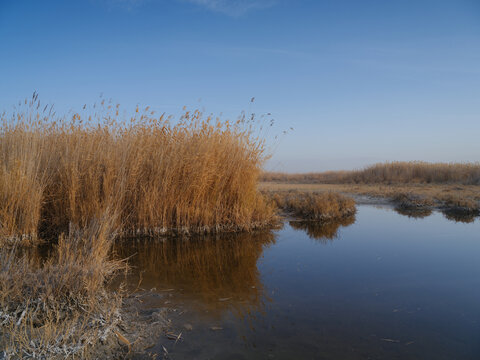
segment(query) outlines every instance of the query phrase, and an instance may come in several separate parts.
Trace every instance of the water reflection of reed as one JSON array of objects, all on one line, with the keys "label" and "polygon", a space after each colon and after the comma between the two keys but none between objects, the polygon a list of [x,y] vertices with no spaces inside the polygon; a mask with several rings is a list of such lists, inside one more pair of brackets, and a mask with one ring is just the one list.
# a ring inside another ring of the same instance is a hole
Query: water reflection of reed
[{"label": "water reflection of reed", "polygon": [[475,213],[469,213],[454,211],[446,211],[448,210],[442,212],[445,218],[451,221],[466,223],[473,223],[475,220],[477,216]]},{"label": "water reflection of reed", "polygon": [[338,232],[339,228],[344,226],[348,226],[354,223],[356,219],[355,216],[350,216],[334,221],[325,222],[313,221],[290,221],[289,223],[292,228],[305,231],[310,238],[314,239],[326,244],[330,241],[332,241],[338,237]]},{"label": "water reflection of reed", "polygon": [[[451,221],[458,222],[469,223],[473,223],[478,215],[473,212],[469,212],[454,210],[447,210],[442,211],[445,218]],[[412,218],[416,218],[421,219],[425,218],[431,215],[434,212],[430,209],[409,209],[398,207],[394,209],[398,214]]]},{"label": "water reflection of reed", "polygon": [[129,262],[133,267],[132,274],[128,277],[129,286],[135,286],[141,276],[142,280],[141,287],[145,289],[155,288],[159,291],[170,289],[175,289],[170,293],[179,301],[187,301],[189,305],[220,314],[227,308],[243,316],[246,312],[257,311],[261,310],[261,301],[263,293],[263,288],[257,267],[257,262],[261,256],[264,248],[274,242],[274,235],[270,231],[260,233],[213,236],[189,239],[174,239],[154,240],[150,239],[120,242],[116,244],[115,249],[116,255],[125,258],[131,256]]},{"label": "water reflection of reed", "polygon": [[401,207],[397,207],[393,210],[399,214],[411,218],[416,218],[420,219],[425,218],[431,215],[432,214],[432,210],[427,208],[423,209],[419,208],[420,209],[414,209]]}]

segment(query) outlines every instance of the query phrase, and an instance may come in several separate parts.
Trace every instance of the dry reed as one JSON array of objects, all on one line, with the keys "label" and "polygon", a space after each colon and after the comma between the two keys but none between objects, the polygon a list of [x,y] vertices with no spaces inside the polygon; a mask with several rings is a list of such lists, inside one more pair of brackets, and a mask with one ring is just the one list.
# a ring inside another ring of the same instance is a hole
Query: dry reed
[{"label": "dry reed", "polygon": [[200,111],[187,112],[175,123],[163,115],[157,117],[147,108],[143,111],[136,109],[135,116],[125,122],[119,115],[119,107],[104,102],[90,115],[73,114],[67,117],[59,117],[46,107],[42,110],[36,94],[10,116],[2,115],[0,130],[0,236],[2,240],[35,239],[40,232],[43,237],[64,232],[72,225],[81,227],[106,212],[119,213],[115,228],[124,233],[209,232],[232,230],[248,230],[268,224],[273,220],[274,209],[264,201],[255,186],[265,157],[264,141],[255,136],[253,124],[243,118],[234,123],[204,117]]}]

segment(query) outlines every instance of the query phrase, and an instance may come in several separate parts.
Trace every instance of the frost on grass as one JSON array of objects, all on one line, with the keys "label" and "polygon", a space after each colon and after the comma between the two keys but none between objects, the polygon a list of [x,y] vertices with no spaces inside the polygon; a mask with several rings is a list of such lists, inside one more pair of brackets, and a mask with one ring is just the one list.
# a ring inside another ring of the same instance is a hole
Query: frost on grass
[{"label": "frost on grass", "polygon": [[10,248],[2,247],[0,251],[0,348],[5,359],[28,358],[50,359],[75,357],[80,358],[88,357],[92,350],[99,344],[105,344],[112,340],[114,330],[121,319],[119,310],[121,299],[119,294],[107,292],[105,285],[119,268],[121,263],[107,259],[111,241],[109,222],[104,219],[97,221],[92,221],[85,229],[73,231],[67,236],[61,236],[54,252],[45,259],[34,253],[35,249]]}]

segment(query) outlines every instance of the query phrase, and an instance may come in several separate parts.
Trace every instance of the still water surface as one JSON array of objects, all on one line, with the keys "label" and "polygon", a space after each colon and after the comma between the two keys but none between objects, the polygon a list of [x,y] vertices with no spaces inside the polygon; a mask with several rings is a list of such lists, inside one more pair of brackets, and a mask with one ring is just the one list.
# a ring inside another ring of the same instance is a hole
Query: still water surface
[{"label": "still water surface", "polygon": [[[183,331],[184,340],[169,348],[171,359],[480,359],[480,221],[455,222],[436,212],[426,217],[408,217],[386,208],[359,205],[356,218],[322,227],[311,223],[287,222],[282,230],[264,233],[204,238],[194,240],[140,241],[118,249],[121,255],[137,254],[130,259],[135,268],[129,279],[131,285],[137,283],[141,275],[143,288],[151,291],[144,304],[153,307],[170,307],[186,311],[175,320],[178,331]],[[151,351],[162,353],[160,344]]]}]

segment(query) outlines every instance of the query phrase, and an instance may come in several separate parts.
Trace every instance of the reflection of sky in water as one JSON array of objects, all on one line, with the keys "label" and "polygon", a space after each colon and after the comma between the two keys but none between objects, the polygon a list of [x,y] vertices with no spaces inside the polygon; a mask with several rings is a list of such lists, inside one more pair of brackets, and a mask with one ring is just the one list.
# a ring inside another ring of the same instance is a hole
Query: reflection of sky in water
[{"label": "reflection of sky in water", "polygon": [[[277,232],[275,238],[258,235],[253,241],[246,236],[214,242],[184,257],[177,255],[166,262],[175,265],[162,276],[160,267],[148,284],[165,285],[177,289],[171,298],[192,310],[184,315],[185,322],[193,323],[194,329],[174,351],[175,359],[190,358],[275,359],[366,359],[370,358],[399,359],[480,359],[480,222],[466,223],[449,221],[437,211],[425,218],[400,216],[392,210],[360,206],[354,224],[328,230],[323,238],[320,228],[296,223]],[[201,287],[188,279],[196,272],[204,273],[193,276],[206,282]],[[221,331],[209,331],[212,325],[224,327]],[[173,271],[183,271],[184,275],[172,275]]]}]

